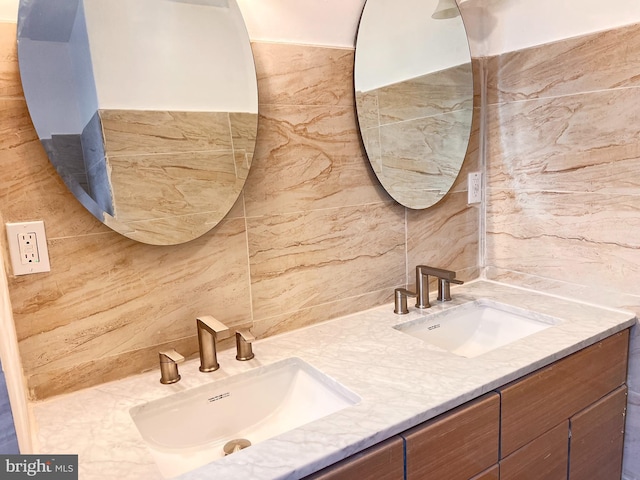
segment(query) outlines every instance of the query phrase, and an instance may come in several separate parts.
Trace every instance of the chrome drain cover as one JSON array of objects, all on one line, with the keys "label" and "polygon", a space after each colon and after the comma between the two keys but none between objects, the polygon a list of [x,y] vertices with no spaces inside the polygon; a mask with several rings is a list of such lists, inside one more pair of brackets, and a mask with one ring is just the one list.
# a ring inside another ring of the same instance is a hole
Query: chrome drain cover
[{"label": "chrome drain cover", "polygon": [[225,444],[223,448],[225,455],[229,455],[245,448],[251,446],[251,442],[246,439],[241,438],[239,439],[235,439],[230,441]]}]

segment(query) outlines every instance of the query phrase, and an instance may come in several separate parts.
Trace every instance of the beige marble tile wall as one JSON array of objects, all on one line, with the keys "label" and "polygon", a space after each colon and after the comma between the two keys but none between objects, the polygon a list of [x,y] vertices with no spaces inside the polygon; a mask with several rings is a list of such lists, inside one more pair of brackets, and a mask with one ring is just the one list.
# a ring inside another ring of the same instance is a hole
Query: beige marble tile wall
[{"label": "beige marble tile wall", "polygon": [[[43,398],[157,367],[157,350],[170,345],[185,355],[196,354],[195,316],[210,313],[233,328],[250,325],[260,338],[391,301],[393,288],[406,282],[407,270],[419,262],[458,269],[465,280],[478,272],[478,210],[466,205],[465,184],[433,210],[409,212],[396,204],[379,188],[362,152],[356,126],[352,88],[353,50],[261,43],[254,44],[259,83],[260,110],[258,140],[252,165],[242,197],[218,227],[194,241],[179,246],[159,247],[137,243],[111,231],[86,212],[66,189],[50,165],[32,127],[20,87],[15,50],[15,25],[0,25],[0,221],[45,220],[52,268],[50,273],[16,277],[9,272],[9,287],[21,355],[31,398]],[[477,148],[470,149],[470,165],[477,160]]]},{"label": "beige marble tile wall", "polygon": [[[486,272],[489,277],[586,300],[640,312],[640,114],[640,24],[625,27],[488,58],[487,183]],[[637,454],[640,443],[640,339],[637,332],[632,336],[629,378],[629,404],[625,450],[625,478],[640,478],[640,459]]]},{"label": "beige marble tile wall", "polygon": [[488,265],[564,280],[570,273],[577,283],[594,285],[630,293],[640,293],[640,253],[636,239],[640,224],[639,210],[640,158],[638,107],[640,100],[640,64],[637,53],[640,48],[640,25],[551,44],[492,58],[488,64],[488,183],[489,191],[487,241]]},{"label": "beige marble tile wall", "polygon": [[640,99],[640,24],[501,55],[488,60],[487,172],[488,176],[487,229],[487,266],[640,296],[640,118],[637,113]]},{"label": "beige marble tile wall", "polygon": [[194,238],[204,233],[227,213],[242,190],[253,157],[257,114],[237,112],[215,112],[116,110],[103,110],[99,112],[103,131],[105,155],[107,160],[114,211],[120,231],[130,230],[129,238],[153,244],[167,244],[167,232],[174,230],[179,238]]}]

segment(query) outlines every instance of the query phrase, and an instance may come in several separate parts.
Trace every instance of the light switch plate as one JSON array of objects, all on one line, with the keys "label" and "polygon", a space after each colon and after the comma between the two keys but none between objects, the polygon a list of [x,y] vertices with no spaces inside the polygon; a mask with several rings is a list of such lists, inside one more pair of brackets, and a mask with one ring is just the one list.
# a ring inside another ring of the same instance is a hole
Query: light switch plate
[{"label": "light switch plate", "polygon": [[50,271],[50,267],[45,230],[43,221],[32,221],[34,222],[11,223],[6,223],[6,229],[12,267],[14,275],[22,275],[46,272]]}]

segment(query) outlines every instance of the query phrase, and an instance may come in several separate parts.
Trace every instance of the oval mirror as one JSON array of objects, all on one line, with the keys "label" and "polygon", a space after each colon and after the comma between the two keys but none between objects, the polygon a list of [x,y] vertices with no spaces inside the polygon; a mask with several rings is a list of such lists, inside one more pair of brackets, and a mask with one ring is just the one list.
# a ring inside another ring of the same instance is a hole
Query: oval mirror
[{"label": "oval mirror", "polygon": [[18,56],[24,92],[33,124],[52,164],[75,196],[96,218],[123,235],[145,243],[160,245],[179,244],[196,238],[214,227],[234,205],[243,187],[252,159],[257,127],[257,82],[249,39],[240,10],[234,0],[21,0],[18,17]]},{"label": "oval mirror", "polygon": [[367,155],[374,171],[382,185],[397,202],[412,209],[422,209],[432,206],[444,197],[454,183],[464,160],[470,136],[473,110],[473,82],[470,52],[465,29],[455,0],[367,0],[361,18],[357,36],[355,56],[354,79],[357,113],[361,134]]}]

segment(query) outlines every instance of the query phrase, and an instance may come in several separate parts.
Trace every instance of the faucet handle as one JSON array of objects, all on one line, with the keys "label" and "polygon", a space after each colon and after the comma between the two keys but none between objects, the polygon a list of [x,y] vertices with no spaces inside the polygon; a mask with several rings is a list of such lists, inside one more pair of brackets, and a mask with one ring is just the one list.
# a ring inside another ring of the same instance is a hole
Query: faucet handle
[{"label": "faucet handle", "polygon": [[171,349],[166,349],[159,352],[161,362],[170,363],[170,362],[175,363],[181,363],[185,361],[185,357],[180,354],[174,349],[170,348]]},{"label": "faucet handle", "polygon": [[450,286],[451,282],[452,283],[460,285],[465,283],[461,280],[455,279],[448,279],[438,278],[438,292],[437,301],[451,301]]},{"label": "faucet handle", "polygon": [[186,359],[174,349],[171,348],[160,351],[159,354],[161,377],[160,382],[163,384],[170,384],[178,382],[181,378],[179,373],[177,364],[182,362]]},{"label": "faucet handle", "polygon": [[222,339],[230,337],[231,333],[228,327],[224,324],[212,316],[208,315],[202,316],[196,318],[198,326],[204,328],[214,335],[215,332],[217,339]]},{"label": "faucet handle", "polygon": [[255,356],[252,350],[252,342],[255,341],[255,336],[251,333],[249,329],[240,329],[236,331],[236,342],[237,352],[236,359],[240,361],[246,361],[251,359]]},{"label": "faucet handle", "polygon": [[240,329],[236,330],[236,336],[240,336],[243,340],[250,343],[256,340],[255,336],[251,333],[250,329],[246,328],[242,329]]},{"label": "faucet handle", "polygon": [[400,315],[409,313],[407,303],[407,297],[417,297],[416,293],[411,292],[404,288],[396,288],[394,292],[395,304],[394,313]]}]

